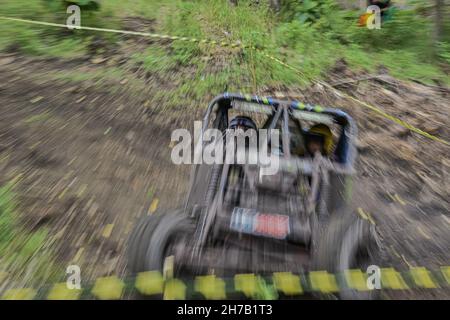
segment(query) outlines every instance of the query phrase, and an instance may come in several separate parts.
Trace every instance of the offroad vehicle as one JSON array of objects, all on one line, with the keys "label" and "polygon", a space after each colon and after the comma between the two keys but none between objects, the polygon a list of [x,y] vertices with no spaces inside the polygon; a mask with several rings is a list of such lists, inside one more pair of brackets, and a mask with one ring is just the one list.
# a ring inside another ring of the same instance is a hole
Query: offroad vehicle
[{"label": "offroad vehicle", "polygon": [[[128,269],[134,274],[143,271],[158,270],[164,273],[168,270],[176,277],[212,274],[225,277],[240,273],[254,273],[264,275],[279,272],[305,273],[314,270],[325,270],[336,275],[350,269],[360,269],[364,272],[377,259],[380,248],[375,225],[366,219],[362,219],[351,207],[352,178],[356,156],[355,140],[357,129],[351,117],[341,110],[308,105],[294,101],[282,101],[274,99],[226,93],[217,97],[210,103],[203,120],[202,131],[213,128],[220,131],[224,142],[230,133],[229,124],[233,115],[250,114],[259,129],[279,130],[279,145],[267,137],[268,152],[277,156],[278,168],[276,174],[263,175],[264,165],[247,161],[240,164],[223,162],[210,164],[193,164],[191,175],[190,187],[184,207],[178,210],[144,217],[135,227],[130,238],[128,256]],[[331,128],[334,138],[333,152],[327,156],[307,157],[303,150],[306,128],[318,123],[325,124]],[[348,289],[335,294],[340,298],[374,298],[374,291],[359,291]],[[206,144],[201,138],[198,144]]]}]

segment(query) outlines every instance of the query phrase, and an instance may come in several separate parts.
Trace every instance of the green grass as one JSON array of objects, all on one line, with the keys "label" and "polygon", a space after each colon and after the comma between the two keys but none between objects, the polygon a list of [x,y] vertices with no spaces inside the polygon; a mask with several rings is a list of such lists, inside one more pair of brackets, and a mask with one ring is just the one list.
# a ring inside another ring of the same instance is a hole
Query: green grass
[{"label": "green grass", "polygon": [[164,10],[169,7],[170,9],[171,0],[164,1],[140,0],[130,0],[126,1],[120,0],[109,0],[107,1],[102,1],[101,6],[102,15],[109,17],[139,17],[149,19],[158,19],[161,17],[160,13]]},{"label": "green grass", "polygon": [[25,119],[24,122],[27,124],[29,124],[37,122],[43,122],[49,119],[52,116],[47,112],[45,112],[40,114],[32,116],[31,116]]},{"label": "green grass", "polygon": [[[78,58],[86,55],[88,46],[93,37],[97,36],[95,32],[74,30],[37,25],[33,25],[6,20],[0,20],[0,52],[13,47],[27,54],[42,56],[61,58]],[[54,23],[65,24],[69,16],[66,12],[66,8],[61,0],[3,0],[0,9],[0,16],[12,17],[33,20],[37,20]],[[120,27],[117,19],[112,15],[112,11],[105,9],[100,12],[82,12],[81,19],[82,25],[88,26],[109,28]],[[103,34],[100,36],[113,42],[117,40],[116,35],[110,34]]]},{"label": "green grass", "polygon": [[9,185],[4,187],[0,188],[0,253],[4,250],[6,246],[8,241],[12,238],[14,226],[13,227],[14,216],[13,214],[14,210],[13,197]]},{"label": "green grass", "polygon": [[65,70],[52,74],[52,79],[63,80],[69,82],[91,82],[95,85],[100,84],[105,80],[108,81],[119,82],[125,78],[126,74],[122,69],[111,67],[103,68],[93,69],[89,71]]},{"label": "green grass", "polygon": [[81,71],[74,69],[67,69],[59,70],[50,74],[45,75],[46,78],[52,81],[61,81],[65,83],[79,84],[87,87],[107,88],[108,92],[112,94],[119,92],[126,86],[128,90],[137,94],[144,91],[147,88],[145,83],[137,78],[132,74],[127,73],[126,71],[120,68],[112,66],[105,67],[101,66],[93,67],[88,70]]},{"label": "green grass", "polygon": [[[433,56],[430,34],[432,26],[431,22],[411,11],[399,11],[391,22],[384,24],[381,30],[370,30],[356,26],[359,12],[342,12],[335,14],[327,14],[314,25],[302,23],[298,20],[288,21],[280,21],[265,7],[250,6],[248,1],[240,1],[240,6],[234,7],[225,1],[176,2],[176,9],[166,21],[163,29],[172,34],[212,39],[241,40],[245,43],[263,47],[266,52],[301,70],[301,76],[294,72],[265,57],[258,52],[248,50],[238,53],[230,53],[229,68],[236,70],[260,86],[293,85],[308,85],[312,79],[321,78],[337,59],[345,58],[353,69],[372,71],[383,64],[395,77],[402,79],[419,79],[426,82],[437,80],[443,83],[450,83],[449,77],[441,70]],[[195,68],[200,68],[197,56],[207,56],[227,50],[215,50],[205,46],[195,52],[194,44],[175,43],[173,47],[175,54],[185,55],[184,62],[190,62]],[[191,86],[215,87],[209,83],[217,78],[217,87],[221,87],[223,80],[221,75],[211,74],[206,81],[200,82],[194,79]],[[170,65],[176,55],[165,57],[165,65]],[[229,86],[236,84],[235,79],[228,79]],[[441,57],[446,57],[445,50],[441,50]]]},{"label": "green grass", "polygon": [[[132,56],[133,61],[142,63],[146,71],[163,73],[175,69],[179,66],[189,66],[194,68],[196,74],[202,74],[202,80],[192,78],[192,86],[197,85],[199,93],[211,88],[221,88],[230,72],[216,70],[205,76],[202,72],[204,58],[214,55],[226,55],[229,66],[224,67],[240,74],[232,80],[245,78],[244,83],[251,82],[253,87],[267,85],[306,85],[313,79],[322,77],[337,59],[345,58],[353,68],[374,71],[380,64],[389,69],[394,76],[404,79],[414,78],[429,82],[435,79],[448,84],[449,80],[433,60],[430,40],[431,22],[412,11],[399,11],[391,22],[384,24],[381,30],[371,30],[356,27],[359,12],[339,11],[330,5],[322,10],[322,16],[313,23],[303,23],[296,19],[286,20],[286,15],[275,16],[266,5],[255,5],[253,1],[241,0],[237,7],[231,6],[227,0],[208,1],[204,0],[191,1],[169,0],[162,2],[154,0],[111,0],[102,2],[100,12],[82,12],[82,25],[116,28],[123,28],[122,19],[126,17],[138,17],[154,20],[155,31],[167,34],[218,40],[238,41],[264,48],[269,53],[302,70],[301,76],[256,52],[249,50],[242,51],[212,48],[208,46],[185,42],[174,42],[168,49],[152,44],[146,51],[137,53]],[[0,21],[0,50],[14,45],[29,54],[66,58],[81,57],[87,53],[87,47],[94,37],[104,37],[114,45],[120,36],[81,31],[74,31]],[[4,0],[0,9],[0,14],[63,23],[68,16],[60,5],[45,5],[49,1],[57,4],[58,0],[32,0],[24,1]],[[439,54],[444,62],[448,58],[446,53],[447,43],[442,44]],[[179,88],[180,93],[186,91],[190,83],[184,83],[184,88]],[[228,87],[235,85],[229,79]]]},{"label": "green grass", "polygon": [[13,183],[10,183],[0,188],[0,272],[6,272],[6,280],[14,282],[22,282],[26,281],[28,285],[33,285],[42,281],[47,281],[53,278],[57,273],[58,268],[54,260],[52,250],[47,246],[48,242],[48,231],[44,228],[31,232],[27,231],[20,226],[20,217],[17,208],[16,199],[13,190]]},{"label": "green grass", "polygon": [[138,63],[142,63],[145,70],[151,72],[161,72],[161,73],[170,71],[172,69],[177,65],[177,61],[176,57],[171,57],[165,49],[157,46],[153,46],[148,48],[145,52],[140,53],[136,53],[131,57],[133,61]]}]

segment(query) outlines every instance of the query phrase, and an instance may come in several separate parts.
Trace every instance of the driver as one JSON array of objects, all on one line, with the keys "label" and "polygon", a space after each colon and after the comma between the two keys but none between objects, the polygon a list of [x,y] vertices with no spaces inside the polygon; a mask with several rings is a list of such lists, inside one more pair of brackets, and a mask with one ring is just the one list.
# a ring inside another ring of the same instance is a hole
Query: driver
[{"label": "driver", "polygon": [[231,130],[232,129],[236,130],[240,129],[244,131],[246,131],[249,129],[257,130],[257,127],[255,123],[250,117],[244,116],[235,116],[231,121],[229,126]]},{"label": "driver", "polygon": [[[230,121],[229,129],[239,132],[238,130],[243,130],[241,131],[245,133],[249,130],[253,130],[249,132],[252,137],[254,133],[255,134],[257,138],[257,127],[256,123],[249,117],[240,115],[235,117]],[[245,148],[249,148],[250,144],[250,138],[246,138],[245,141]]]},{"label": "driver", "polygon": [[333,137],[332,133],[330,129],[327,125],[323,124],[318,124],[313,126],[306,132],[305,137],[305,145],[308,156],[313,157],[318,152],[323,156],[329,157],[331,155],[333,147]]},{"label": "driver", "polygon": [[385,15],[383,14],[390,8],[391,4],[391,0],[368,0],[367,2],[367,6],[376,5],[380,8],[381,12],[381,15]]}]

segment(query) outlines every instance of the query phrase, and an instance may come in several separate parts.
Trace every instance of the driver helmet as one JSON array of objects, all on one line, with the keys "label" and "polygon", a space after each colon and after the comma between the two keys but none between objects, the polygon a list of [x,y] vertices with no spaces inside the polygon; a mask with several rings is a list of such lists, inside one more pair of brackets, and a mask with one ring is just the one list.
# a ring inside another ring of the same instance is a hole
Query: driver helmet
[{"label": "driver helmet", "polygon": [[331,155],[333,148],[333,137],[332,133],[330,129],[327,125],[323,124],[318,124],[313,126],[308,130],[308,131],[305,137],[306,142],[308,145],[309,141],[319,141],[323,146],[324,153],[327,155]]},{"label": "driver helmet", "polygon": [[231,120],[230,125],[230,129],[242,129],[245,131],[247,131],[249,129],[257,130],[257,127],[255,123],[250,117],[244,116],[237,116]]}]

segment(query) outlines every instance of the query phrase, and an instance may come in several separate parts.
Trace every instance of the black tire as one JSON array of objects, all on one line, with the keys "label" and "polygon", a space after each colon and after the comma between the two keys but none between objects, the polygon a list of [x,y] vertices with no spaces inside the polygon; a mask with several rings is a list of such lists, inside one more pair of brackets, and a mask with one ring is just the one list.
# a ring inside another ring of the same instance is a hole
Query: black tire
[{"label": "black tire", "polygon": [[[144,270],[163,270],[163,265],[166,257],[171,255],[171,246],[178,243],[182,243],[189,248],[188,246],[192,239],[195,227],[191,219],[183,214],[166,214],[160,221],[157,228],[155,229],[150,241],[145,251],[144,260]],[[175,261],[175,263],[179,263],[181,261]]]},{"label": "black tire", "polygon": [[130,237],[128,248],[128,270],[133,274],[146,271],[162,271],[165,257],[171,254],[167,252],[172,243],[186,238],[193,233],[194,226],[191,220],[183,213],[183,209],[171,214],[164,214],[148,216],[141,219],[134,229]]},{"label": "black tire", "polygon": [[[313,259],[312,266],[313,270],[325,270],[336,275],[343,275],[343,272],[350,269],[360,269],[364,272],[369,265],[382,265],[382,250],[381,243],[374,225],[367,220],[361,218],[354,212],[345,212],[345,207],[332,214],[327,224],[322,230],[316,246],[313,251]],[[340,291],[333,298],[360,300],[371,300],[379,298],[380,290],[375,290],[361,291],[350,289],[345,289]]]},{"label": "black tire", "polygon": [[154,215],[150,216],[146,216],[140,219],[137,223],[133,229],[131,233],[128,241],[127,254],[127,268],[130,274],[134,275],[139,272],[143,271],[144,267],[144,262],[142,258],[142,253],[145,249],[150,241],[152,235],[154,230],[157,226],[162,217],[161,215]]}]

